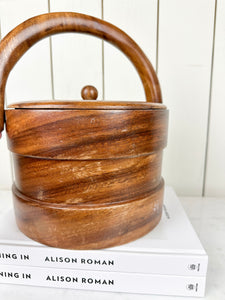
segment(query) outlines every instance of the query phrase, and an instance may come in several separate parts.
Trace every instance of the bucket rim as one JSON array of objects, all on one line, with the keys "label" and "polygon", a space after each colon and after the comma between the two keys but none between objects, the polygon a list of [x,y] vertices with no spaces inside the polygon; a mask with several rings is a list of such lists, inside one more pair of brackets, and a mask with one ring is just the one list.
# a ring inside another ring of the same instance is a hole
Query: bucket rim
[{"label": "bucket rim", "polygon": [[38,109],[42,110],[44,109],[59,110],[164,110],[168,108],[162,103],[157,103],[141,101],[106,101],[100,100],[102,101],[88,100],[77,101],[71,100],[60,101],[50,100],[44,100],[42,101],[25,101],[12,104],[8,105],[6,109],[25,109],[34,110]]}]

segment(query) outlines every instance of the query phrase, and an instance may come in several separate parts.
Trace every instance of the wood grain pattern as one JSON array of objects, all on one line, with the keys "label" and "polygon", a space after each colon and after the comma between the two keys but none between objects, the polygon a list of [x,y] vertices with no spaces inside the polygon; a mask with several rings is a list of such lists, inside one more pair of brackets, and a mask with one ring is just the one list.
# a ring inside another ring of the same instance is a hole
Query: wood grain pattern
[{"label": "wood grain pattern", "polygon": [[[87,109],[53,109],[24,109],[6,110],[6,125],[8,137],[8,146],[11,151],[17,154],[38,157],[60,159],[96,159],[119,158],[130,157],[148,154],[163,149],[166,145],[168,115],[168,111],[164,109],[160,110],[108,109],[97,109],[98,102],[93,103],[94,109],[90,109],[91,102]],[[143,108],[145,103],[141,103]],[[83,102],[85,107],[86,101]]]},{"label": "wood grain pattern", "polygon": [[[161,214],[163,194],[163,182],[161,176],[162,150],[166,145],[168,114],[167,109],[144,109],[145,103],[140,104],[142,109],[114,109],[106,105],[104,109],[97,109],[98,104],[102,107],[102,103],[97,102],[90,108],[91,103],[84,102],[90,109],[65,108],[55,109],[18,108],[6,110],[6,119],[8,139],[8,145],[13,154],[15,172],[14,197],[17,222],[20,229],[28,236],[38,241],[51,246],[79,249],[93,249],[113,246],[133,240],[149,231],[159,222]],[[146,103],[146,107],[149,108],[151,104]]]},{"label": "wood grain pattern", "polygon": [[162,152],[160,151],[148,155],[126,158],[87,160],[64,160],[40,159],[17,155],[13,155],[15,171],[15,181],[16,187],[26,195],[31,198],[50,203],[81,204],[107,204],[127,202],[147,197],[151,190],[158,186],[161,180],[161,170]]},{"label": "wood grain pattern", "polygon": [[[157,78],[147,58],[136,44],[120,30],[105,22],[92,17],[71,13],[55,13],[36,17],[25,22],[13,31],[0,46],[3,52],[9,49],[6,41],[16,34],[23,36],[23,42],[20,37],[17,42],[17,54],[15,54],[15,44],[9,51],[8,62],[1,70],[5,81],[1,85],[0,95],[3,103],[6,79],[13,65],[28,48],[41,38],[62,31],[74,31],[90,33],[108,40],[118,46],[131,60],[136,67],[144,85],[147,103],[89,101],[21,103],[9,106],[5,113],[8,147],[13,153],[15,172],[15,182],[13,188],[15,211],[18,226],[28,236],[47,245],[73,249],[97,249],[121,244],[136,239],[155,227],[161,218],[164,182],[161,175],[162,151],[167,142],[168,112],[166,108],[161,102],[161,96]],[[95,98],[97,92],[88,88],[88,94],[96,94],[85,98]],[[28,29],[24,36],[24,28]]]},{"label": "wood grain pattern", "polygon": [[163,181],[161,181],[160,185],[149,193],[148,197],[122,203],[119,202],[111,205],[90,205],[86,206],[50,204],[27,197],[19,192],[14,185],[13,189],[13,194],[17,225],[27,236],[44,244],[55,247],[71,249],[96,249],[110,247],[132,241],[146,234],[157,225],[161,218],[164,186]]}]

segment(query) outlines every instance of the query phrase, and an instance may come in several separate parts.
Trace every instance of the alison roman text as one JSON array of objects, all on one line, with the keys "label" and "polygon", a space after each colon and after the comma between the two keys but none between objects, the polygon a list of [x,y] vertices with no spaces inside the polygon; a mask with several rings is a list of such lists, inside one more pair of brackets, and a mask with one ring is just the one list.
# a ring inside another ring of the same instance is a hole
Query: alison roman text
[{"label": "alison roman text", "polygon": [[64,282],[79,283],[89,285],[114,285],[114,280],[112,279],[108,279],[90,278],[92,277],[87,278],[83,277],[79,278],[80,277],[62,276],[49,275],[46,277],[46,281],[60,282]]},{"label": "alison roman text", "polygon": [[44,261],[47,262],[51,262],[56,263],[54,262],[61,263],[66,263],[79,264],[96,265],[106,265],[110,266],[114,265],[114,260],[110,260],[92,259],[79,258],[67,257],[62,257],[46,256]]}]

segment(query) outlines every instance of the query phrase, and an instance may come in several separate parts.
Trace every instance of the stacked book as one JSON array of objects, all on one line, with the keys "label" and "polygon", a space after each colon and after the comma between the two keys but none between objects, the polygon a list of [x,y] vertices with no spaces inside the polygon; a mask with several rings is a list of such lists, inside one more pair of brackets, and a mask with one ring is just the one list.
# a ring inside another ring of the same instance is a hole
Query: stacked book
[{"label": "stacked book", "polygon": [[[29,239],[18,230],[14,220],[13,209],[11,208],[0,215],[0,283],[7,283],[60,288],[69,288],[89,290],[166,295],[204,297],[208,258],[175,193],[172,188],[166,188],[165,193],[162,219],[157,227],[147,235],[133,242],[117,247],[101,250],[67,250],[48,247],[40,244]],[[7,195],[10,204],[11,195],[9,191]]]}]

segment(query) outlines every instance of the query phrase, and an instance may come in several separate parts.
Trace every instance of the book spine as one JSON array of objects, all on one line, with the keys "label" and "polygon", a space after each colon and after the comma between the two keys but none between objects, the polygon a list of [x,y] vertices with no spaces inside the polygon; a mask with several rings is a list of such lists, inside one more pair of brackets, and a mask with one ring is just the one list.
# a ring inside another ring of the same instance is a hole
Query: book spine
[{"label": "book spine", "polygon": [[162,274],[182,276],[205,276],[207,272],[207,266],[208,260],[206,255],[191,255],[169,254],[122,252],[104,250],[92,251],[67,250],[47,247],[31,247],[15,245],[8,245],[0,244],[0,264],[9,265],[38,266],[37,267],[76,269],[103,271],[117,272]]},{"label": "book spine", "polygon": [[132,273],[110,272],[91,271],[83,270],[76,270],[30,267],[4,265],[0,265],[0,283],[5,283],[26,285],[61,288],[102,291],[132,293],[180,296],[203,297],[205,289],[205,277],[178,276]]}]

